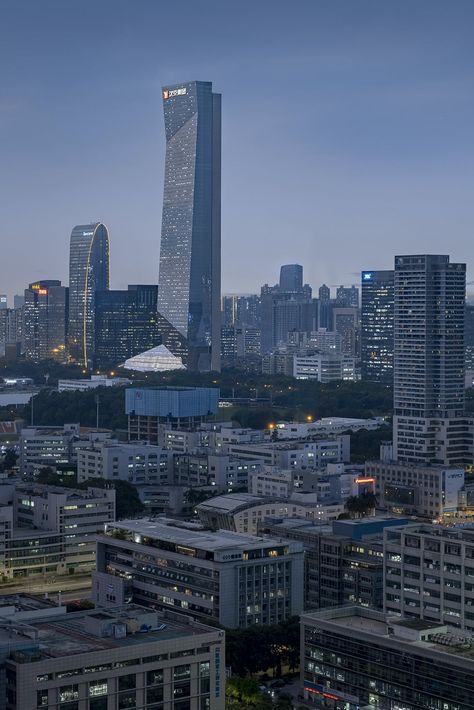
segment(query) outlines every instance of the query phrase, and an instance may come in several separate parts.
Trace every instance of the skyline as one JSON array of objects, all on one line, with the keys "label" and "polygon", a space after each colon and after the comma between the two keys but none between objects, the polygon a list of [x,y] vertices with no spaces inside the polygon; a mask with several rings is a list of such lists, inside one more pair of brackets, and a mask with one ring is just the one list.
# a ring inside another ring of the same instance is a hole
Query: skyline
[{"label": "skyline", "polygon": [[[306,283],[359,284],[359,270],[392,268],[395,253],[449,253],[453,260],[468,263],[468,281],[474,260],[473,234],[474,210],[469,189],[474,175],[474,149],[470,134],[474,109],[471,85],[473,62],[470,39],[474,8],[467,2],[456,3],[456,13],[444,3],[417,1],[404,8],[362,1],[355,8],[346,2],[299,2],[297,14],[281,3],[241,4],[237,13],[209,1],[196,8],[186,1],[171,10],[145,0],[137,8],[121,1],[83,2],[79,8],[48,0],[40,4],[5,2],[0,37],[0,54],[6,74],[0,108],[3,164],[0,181],[5,206],[1,230],[4,258],[0,289],[12,298],[34,280],[49,278],[67,280],[69,234],[74,224],[103,220],[111,232],[111,287],[124,289],[130,283],[157,283],[165,143],[161,104],[161,86],[196,79],[210,81],[223,97],[223,209],[222,213],[223,293],[257,292],[264,282],[276,283],[281,263],[303,263]],[[213,40],[203,44],[201,35],[211,21]],[[130,254],[130,242],[141,247]],[[183,9],[189,22],[182,28]],[[240,51],[245,36],[246,54]]]}]

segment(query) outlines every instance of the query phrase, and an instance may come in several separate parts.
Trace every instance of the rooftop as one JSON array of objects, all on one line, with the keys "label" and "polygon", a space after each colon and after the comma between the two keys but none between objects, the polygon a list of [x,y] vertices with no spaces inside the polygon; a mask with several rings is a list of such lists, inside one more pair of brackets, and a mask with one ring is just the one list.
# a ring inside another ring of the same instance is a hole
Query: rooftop
[{"label": "rooftop", "polygon": [[135,543],[141,544],[142,537],[166,541],[180,545],[186,548],[192,547],[210,552],[229,549],[242,551],[250,549],[268,548],[275,545],[275,540],[246,534],[223,530],[213,532],[201,529],[196,525],[194,530],[190,525],[184,526],[173,520],[162,518],[156,521],[142,519],[136,520],[126,520],[106,524],[106,535],[113,529],[125,529],[133,534]]},{"label": "rooftop", "polygon": [[175,614],[161,614],[139,606],[131,604],[123,607],[113,607],[103,611],[82,611],[59,616],[40,619],[16,626],[14,622],[0,630],[0,644],[8,643],[9,639],[22,636],[33,640],[33,648],[26,651],[17,651],[12,658],[17,662],[40,661],[46,658],[55,658],[144,644],[150,644],[150,650],[155,652],[158,643],[168,640],[206,634],[217,630],[191,620],[183,616],[179,620]]}]

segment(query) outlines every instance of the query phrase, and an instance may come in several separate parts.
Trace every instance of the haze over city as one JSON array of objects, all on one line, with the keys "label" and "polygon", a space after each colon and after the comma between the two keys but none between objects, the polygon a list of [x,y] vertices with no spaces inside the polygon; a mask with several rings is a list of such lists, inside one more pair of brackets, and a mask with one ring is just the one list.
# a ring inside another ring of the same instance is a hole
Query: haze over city
[{"label": "haze over city", "polygon": [[222,292],[257,292],[263,282],[276,283],[281,263],[298,262],[305,266],[305,280],[314,285],[358,283],[363,268],[392,268],[394,253],[449,253],[453,260],[468,262],[468,281],[474,256],[472,187],[474,174],[472,70],[473,3],[412,2],[408,3],[348,2],[308,2],[172,3],[111,1],[71,3],[3,0],[1,4],[0,45],[2,92],[0,103],[2,226],[2,291],[12,297],[34,279],[61,278],[67,283],[69,236],[73,225],[101,219],[111,231],[111,287],[124,288],[127,283],[157,283],[165,148],[161,86],[195,79],[210,80],[223,98]]}]

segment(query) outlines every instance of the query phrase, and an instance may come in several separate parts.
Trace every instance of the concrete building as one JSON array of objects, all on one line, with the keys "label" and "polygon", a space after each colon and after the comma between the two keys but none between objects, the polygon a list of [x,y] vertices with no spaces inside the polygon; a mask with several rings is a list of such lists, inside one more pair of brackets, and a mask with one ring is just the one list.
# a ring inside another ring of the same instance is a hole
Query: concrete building
[{"label": "concrete building", "polygon": [[448,710],[471,710],[474,696],[474,680],[473,637],[450,634],[446,626],[418,620],[395,618],[378,611],[357,607],[342,607],[301,615],[301,682],[305,702],[315,707],[336,710],[373,710],[426,710],[430,708]]},{"label": "concrete building", "polygon": [[170,710],[224,710],[225,688],[225,665],[224,632],[171,614],[163,615],[136,605],[114,607],[106,611],[90,611],[37,618],[24,623],[3,621],[0,633],[0,661],[7,679],[6,694],[2,694],[2,707],[8,710],[35,710],[39,708],[59,708],[67,710],[115,710],[122,708],[166,708]]},{"label": "concrete building", "polygon": [[309,354],[294,354],[292,357],[292,376],[301,380],[315,380],[322,383],[326,383],[339,380],[353,381],[357,380],[355,359],[352,355],[344,354],[329,353],[327,354],[317,353]]},{"label": "concrete building", "polygon": [[77,451],[77,479],[79,483],[83,482],[89,479],[100,478],[108,480],[125,480],[135,485],[152,484],[164,484],[172,482],[173,456],[171,452],[158,446],[137,443],[129,444],[124,444],[113,441],[104,441],[91,444]]},{"label": "concrete building", "polygon": [[111,437],[111,430],[94,430],[86,428],[81,428],[79,424],[66,424],[62,427],[44,426],[33,426],[22,428],[20,439],[19,473],[24,474],[30,474],[42,467],[53,467],[66,464],[75,464],[77,460],[77,451],[82,447],[90,446],[91,442],[105,440]]},{"label": "concrete building", "polygon": [[129,441],[146,441],[152,444],[161,444],[160,437],[165,424],[168,429],[185,427],[193,430],[197,424],[218,413],[219,393],[218,388],[166,387],[164,388],[128,388],[125,392],[125,412],[128,417],[128,435]]},{"label": "concrete building", "polygon": [[245,461],[237,457],[228,455],[224,453],[208,453],[204,451],[199,453],[174,455],[173,483],[190,487],[203,486],[212,486],[222,491],[231,491],[238,488],[247,487],[253,474],[262,468],[262,463],[259,459]]},{"label": "concrete building", "polygon": [[274,442],[251,444],[236,444],[228,443],[225,447],[225,452],[244,460],[261,460],[265,465],[276,466],[282,469],[300,469],[307,468],[318,469],[323,468],[329,463],[350,462],[350,438],[348,434],[339,436],[314,436],[310,440],[286,442]]},{"label": "concrete building", "polygon": [[474,530],[458,528],[448,528],[426,524],[414,524],[403,528],[387,530],[385,534],[384,546],[385,564],[385,610],[390,613],[397,613],[410,618],[416,618],[448,625],[474,633]]},{"label": "concrete building", "polygon": [[394,460],[406,463],[429,464],[434,463],[446,466],[457,466],[473,462],[473,424],[471,418],[466,417],[464,372],[465,368],[464,334],[465,308],[466,264],[449,263],[449,256],[439,255],[395,256],[394,358]]},{"label": "concrete building", "polygon": [[230,628],[245,627],[255,623],[268,624],[276,623],[301,612],[303,605],[303,551],[301,543],[281,541],[224,531],[213,532],[205,531],[195,524],[181,524],[169,519],[161,519],[155,522],[143,520],[130,520],[107,525],[105,534],[99,536],[97,544],[97,567],[93,575],[93,599],[101,606],[131,601],[158,609],[170,609],[202,619],[213,619]]},{"label": "concrete building", "polygon": [[268,498],[247,493],[238,493],[213,497],[199,504],[196,509],[201,521],[205,526],[215,530],[227,530],[245,534],[256,535],[258,531],[258,526],[268,518],[275,517],[289,517],[306,519],[322,523],[337,519],[344,511],[344,506],[339,503],[326,504],[317,502],[317,496],[294,494],[291,500]]},{"label": "concrete building", "polygon": [[329,524],[317,524],[313,521],[291,518],[269,518],[258,525],[258,531],[269,535],[302,542],[305,550],[305,609],[309,610],[355,603],[366,607],[382,609],[384,601],[383,592],[384,571],[383,566],[383,531],[393,525],[400,526],[408,521],[384,517],[349,520],[336,520]]},{"label": "concrete building", "polygon": [[129,379],[121,377],[108,377],[104,375],[93,375],[88,379],[58,379],[58,392],[73,391],[86,391],[100,387],[105,387],[124,386],[132,383]]},{"label": "concrete building", "polygon": [[115,520],[115,490],[111,489],[88,488],[87,491],[35,484],[21,484],[15,487],[13,498],[13,524],[15,528],[27,528],[35,531],[32,535],[37,535],[38,530],[57,533],[62,536],[64,565],[65,570],[69,572],[80,571],[93,568],[95,560],[95,536],[106,524]]},{"label": "concrete building", "polygon": [[384,508],[392,512],[428,517],[432,520],[442,516],[452,514],[457,511],[460,501],[460,494],[464,486],[465,476],[463,468],[449,468],[435,465],[429,466],[416,465],[389,461],[367,461],[365,465],[365,473],[367,477],[375,479],[375,493],[377,497],[379,507]]},{"label": "concrete building", "polygon": [[25,356],[32,361],[50,360],[65,363],[67,359],[66,350],[67,319],[68,309],[68,288],[61,285],[61,281],[55,280],[40,280],[29,285],[25,292],[25,301],[23,309],[23,333]]}]

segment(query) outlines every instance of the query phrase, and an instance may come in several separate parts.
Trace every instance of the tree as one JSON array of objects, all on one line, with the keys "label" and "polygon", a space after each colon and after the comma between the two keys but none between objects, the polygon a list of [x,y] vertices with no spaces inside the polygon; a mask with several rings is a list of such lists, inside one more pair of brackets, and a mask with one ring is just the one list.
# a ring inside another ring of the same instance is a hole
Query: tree
[{"label": "tree", "polygon": [[3,471],[11,469],[16,466],[18,456],[13,449],[9,448],[5,452],[1,466]]},{"label": "tree", "polygon": [[365,517],[374,510],[377,504],[376,496],[371,492],[365,492],[357,496],[352,496],[347,499],[345,506],[351,517]]}]

